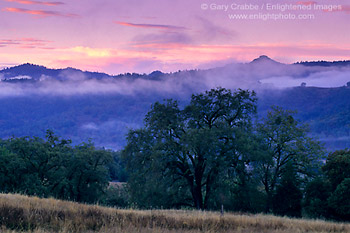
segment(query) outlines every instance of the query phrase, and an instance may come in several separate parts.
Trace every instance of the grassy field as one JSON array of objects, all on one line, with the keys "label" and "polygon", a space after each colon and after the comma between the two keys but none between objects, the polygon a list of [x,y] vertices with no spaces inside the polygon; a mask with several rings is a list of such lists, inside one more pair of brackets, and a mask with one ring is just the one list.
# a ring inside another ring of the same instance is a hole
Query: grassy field
[{"label": "grassy field", "polygon": [[153,232],[157,233],[184,232],[188,233],[205,232],[236,232],[244,233],[257,232],[262,233],[266,232],[281,233],[316,232],[350,232],[350,224],[343,224],[321,221],[300,220],[264,215],[243,215],[227,213],[222,217],[219,212],[166,210],[150,210],[146,211],[134,210],[124,210],[111,208],[107,208],[94,205],[85,205],[72,202],[61,201],[53,199],[42,199],[35,197],[29,197],[20,195],[6,194],[0,194],[0,232],[102,232],[130,232],[149,233]]}]

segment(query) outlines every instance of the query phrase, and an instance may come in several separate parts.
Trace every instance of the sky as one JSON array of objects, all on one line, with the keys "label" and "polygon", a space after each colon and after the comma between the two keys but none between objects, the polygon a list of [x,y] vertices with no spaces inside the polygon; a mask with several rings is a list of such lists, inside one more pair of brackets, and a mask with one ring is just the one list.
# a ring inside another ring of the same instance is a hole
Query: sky
[{"label": "sky", "polygon": [[346,0],[317,0],[313,1],[285,0],[112,0],[0,0],[0,68],[8,67],[28,62],[54,68],[72,67],[84,70],[104,72],[111,74],[116,74],[128,72],[149,73],[155,70],[170,72],[187,69],[206,69],[236,62],[248,62],[263,54],[283,63],[289,63],[308,60],[350,60],[350,2]]}]

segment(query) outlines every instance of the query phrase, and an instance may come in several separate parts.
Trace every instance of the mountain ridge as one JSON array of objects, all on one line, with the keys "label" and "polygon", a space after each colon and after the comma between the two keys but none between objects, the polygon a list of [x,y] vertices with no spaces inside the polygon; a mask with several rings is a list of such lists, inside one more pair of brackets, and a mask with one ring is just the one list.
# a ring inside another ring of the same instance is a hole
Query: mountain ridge
[{"label": "mountain ridge", "polygon": [[[273,105],[277,105],[287,109],[299,111],[295,118],[310,125],[312,135],[321,138],[326,142],[327,149],[332,150],[350,147],[350,98],[350,68],[335,66],[308,66],[278,63],[266,56],[262,56],[253,63],[237,64],[205,70],[191,70],[168,73],[157,71],[147,74],[127,73],[113,76],[103,73],[83,71],[74,68],[58,69],[49,69],[43,66],[29,64],[25,64],[0,71],[0,138],[7,138],[13,136],[36,136],[43,137],[46,130],[50,129],[62,137],[72,139],[76,144],[91,139],[97,146],[115,149],[121,149],[125,144],[125,136],[129,129],[135,129],[141,127],[143,123],[143,118],[153,103],[167,99],[177,99],[180,105],[188,103],[192,94],[197,94],[216,87],[222,87],[234,90],[239,88],[257,91],[258,99],[259,118],[265,116],[269,108]],[[322,83],[337,83],[331,87],[322,87]],[[280,83],[289,85],[285,87],[278,87]]]},{"label": "mountain ridge", "polygon": [[[172,74],[172,72],[168,73],[157,70],[152,71],[148,74],[132,73],[122,73],[114,75],[109,74],[104,72],[100,72],[83,70],[71,67],[61,68],[56,69],[54,68],[49,68],[42,65],[33,64],[29,63],[24,63],[19,65],[5,68],[3,68],[0,72],[3,76],[2,80],[3,79],[12,78],[17,76],[26,75],[31,77],[35,80],[39,80],[42,75],[53,77],[59,80],[58,76],[63,72],[75,72],[80,73],[84,75],[89,79],[95,78],[96,79],[112,78],[129,77],[136,77],[153,78],[157,79],[161,76]],[[311,67],[317,66],[324,67],[332,67],[350,66],[350,60],[336,61],[326,61],[322,60],[318,61],[302,61],[289,64],[282,63],[270,58],[266,55],[262,55],[247,63],[239,63],[237,64],[248,65],[261,64],[266,65],[270,64],[275,65],[301,65]],[[237,63],[231,63],[224,66],[229,66]],[[206,71],[211,69],[201,69],[201,71]],[[185,71],[191,71],[190,69]],[[222,67],[217,67],[217,69]]]}]

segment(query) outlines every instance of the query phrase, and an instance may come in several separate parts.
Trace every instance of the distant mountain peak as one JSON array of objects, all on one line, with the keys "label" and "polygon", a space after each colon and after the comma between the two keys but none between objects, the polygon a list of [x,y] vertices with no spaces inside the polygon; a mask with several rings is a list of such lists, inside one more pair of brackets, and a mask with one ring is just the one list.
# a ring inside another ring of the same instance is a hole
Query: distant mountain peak
[{"label": "distant mountain peak", "polygon": [[42,67],[44,66],[41,66],[29,63],[24,63],[22,64],[8,68],[9,69],[28,68],[33,68]]},{"label": "distant mountain peak", "polygon": [[268,55],[262,55],[257,59],[264,59],[273,60],[267,56]]},{"label": "distant mountain peak", "polygon": [[6,68],[0,71],[1,72],[5,71],[8,72],[14,71],[16,73],[21,73],[25,74],[27,72],[41,72],[47,69],[46,67],[39,65],[29,63],[26,63],[22,64],[8,68]]},{"label": "distant mountain peak", "polygon": [[272,59],[266,55],[261,55],[261,56],[255,59],[251,62],[249,63],[280,63]]}]

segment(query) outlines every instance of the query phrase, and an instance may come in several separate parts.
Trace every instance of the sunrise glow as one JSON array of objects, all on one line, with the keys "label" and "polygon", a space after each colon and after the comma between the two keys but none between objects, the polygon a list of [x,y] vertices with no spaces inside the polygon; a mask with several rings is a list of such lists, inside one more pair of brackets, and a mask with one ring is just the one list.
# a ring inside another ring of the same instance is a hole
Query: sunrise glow
[{"label": "sunrise glow", "polygon": [[[74,67],[85,70],[99,71],[114,74],[129,72],[147,73],[157,69],[167,72],[183,69],[209,68],[218,63],[222,64],[234,62],[248,62],[262,54],[266,54],[272,58],[281,62],[290,63],[303,60],[347,60],[350,56],[350,29],[349,25],[350,7],[345,0],[294,1],[290,0],[252,0],[230,1],[196,1],[145,0],[141,2],[136,0],[105,1],[101,2],[92,0],[80,1],[67,0],[57,1],[0,0],[0,68],[29,62],[55,68]],[[250,19],[238,19],[243,15]]]}]

